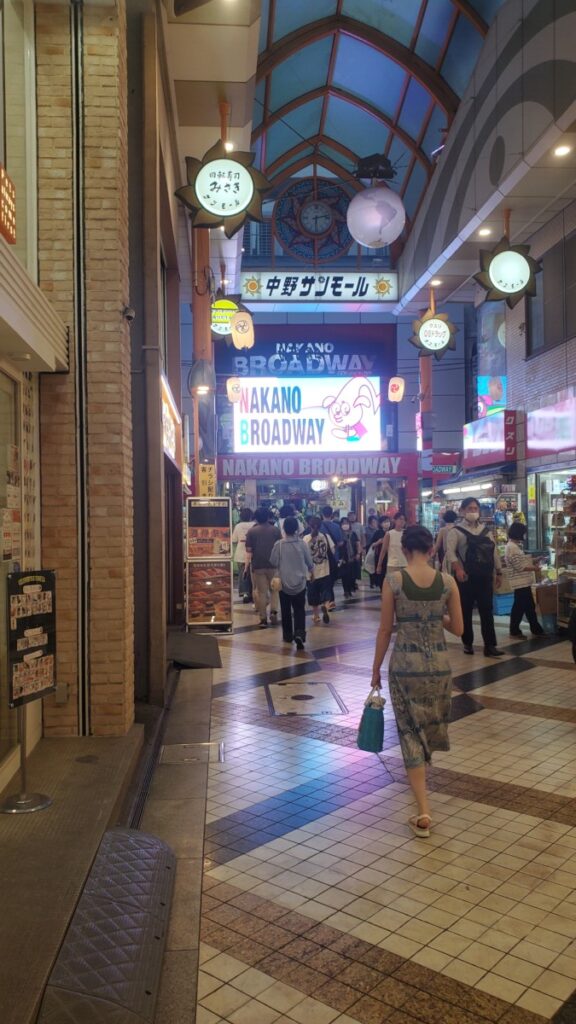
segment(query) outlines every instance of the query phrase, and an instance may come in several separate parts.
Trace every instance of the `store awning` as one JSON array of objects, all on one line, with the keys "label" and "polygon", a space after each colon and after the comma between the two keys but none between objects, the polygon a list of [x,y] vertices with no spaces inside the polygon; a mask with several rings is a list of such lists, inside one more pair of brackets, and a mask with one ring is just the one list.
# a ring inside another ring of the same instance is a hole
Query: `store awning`
[{"label": "store awning", "polygon": [[0,238],[0,357],[10,360],[26,371],[44,372],[67,371],[69,367],[68,356],[68,336],[67,329],[42,291],[31,279],[25,269],[4,239]]}]

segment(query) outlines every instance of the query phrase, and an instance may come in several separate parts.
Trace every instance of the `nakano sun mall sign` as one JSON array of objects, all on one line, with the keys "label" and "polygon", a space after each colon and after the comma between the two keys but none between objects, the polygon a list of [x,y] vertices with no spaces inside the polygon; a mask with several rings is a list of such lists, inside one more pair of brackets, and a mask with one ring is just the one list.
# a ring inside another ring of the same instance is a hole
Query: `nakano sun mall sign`
[{"label": "nakano sun mall sign", "polygon": [[398,301],[398,278],[396,273],[388,272],[377,273],[369,272],[360,273],[354,272],[347,273],[306,271],[300,272],[275,270],[273,271],[254,271],[241,274],[241,296],[243,301],[251,303],[262,302],[283,302],[386,303]]}]

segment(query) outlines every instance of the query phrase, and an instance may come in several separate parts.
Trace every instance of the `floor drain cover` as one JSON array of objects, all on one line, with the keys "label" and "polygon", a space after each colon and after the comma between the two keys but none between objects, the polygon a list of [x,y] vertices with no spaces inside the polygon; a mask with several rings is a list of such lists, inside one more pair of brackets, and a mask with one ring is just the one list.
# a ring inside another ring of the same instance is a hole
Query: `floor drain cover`
[{"label": "floor drain cover", "polygon": [[307,682],[288,683],[269,684],[265,687],[270,714],[277,716],[300,715],[340,715],[349,713],[332,684],[320,682],[313,683]]}]

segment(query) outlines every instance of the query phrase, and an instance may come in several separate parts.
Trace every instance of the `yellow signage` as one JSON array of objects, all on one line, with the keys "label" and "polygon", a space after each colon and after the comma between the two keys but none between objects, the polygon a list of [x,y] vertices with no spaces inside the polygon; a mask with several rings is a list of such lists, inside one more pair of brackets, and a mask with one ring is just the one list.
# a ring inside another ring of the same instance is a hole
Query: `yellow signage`
[{"label": "yellow signage", "polygon": [[197,494],[201,497],[212,497],[216,495],[216,467],[214,463],[200,463],[198,466],[198,487]]}]

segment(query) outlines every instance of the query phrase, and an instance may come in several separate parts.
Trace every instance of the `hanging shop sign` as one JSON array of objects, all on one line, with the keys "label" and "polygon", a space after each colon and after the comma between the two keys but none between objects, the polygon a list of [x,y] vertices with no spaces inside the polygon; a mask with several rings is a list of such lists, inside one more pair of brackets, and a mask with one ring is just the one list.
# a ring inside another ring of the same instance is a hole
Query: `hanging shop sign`
[{"label": "hanging shop sign", "polygon": [[530,247],[526,245],[512,246],[506,234],[491,251],[480,250],[481,271],[474,275],[474,279],[488,292],[485,297],[486,301],[505,301],[509,308],[513,308],[525,295],[534,296],[536,292],[535,274],[541,271],[539,264],[529,255]]},{"label": "hanging shop sign", "polygon": [[242,300],[252,303],[260,302],[357,303],[392,303],[398,300],[398,277],[396,273],[350,272],[346,273],[328,272],[319,273],[307,271],[300,272],[273,270],[241,273],[240,278]]},{"label": "hanging shop sign", "polygon": [[465,424],[463,430],[463,466],[467,468],[491,465],[508,461],[516,461],[517,455],[517,414],[515,410],[505,410],[487,417]]},{"label": "hanging shop sign", "polygon": [[223,142],[219,140],[201,159],[186,157],[187,185],[176,190],[176,196],[193,212],[192,228],[223,226],[226,237],[230,238],[241,228],[246,219],[262,220],[262,193],[273,187],[262,174],[252,166],[255,155],[248,152],[236,152],[232,158],[228,153]]},{"label": "hanging shop sign", "polygon": [[527,457],[536,457],[558,453],[576,448],[576,396],[572,396],[549,406],[527,412],[526,417],[526,451]]},{"label": "hanging shop sign", "polygon": [[378,377],[357,376],[344,380],[325,377],[311,380],[304,378],[249,378],[242,381],[240,401],[234,405],[234,452],[239,453],[305,451],[324,448],[345,451],[351,448],[371,451],[381,448],[380,381]]},{"label": "hanging shop sign", "polygon": [[207,463],[198,463],[198,495],[202,497],[210,497],[216,494],[216,468],[213,462]]},{"label": "hanging shop sign", "polygon": [[433,355],[439,360],[448,349],[455,349],[455,336],[457,329],[450,321],[447,314],[434,312],[429,308],[421,319],[413,321],[413,336],[408,340],[425,354]]},{"label": "hanging shop sign", "polygon": [[0,233],[9,244],[16,244],[16,208],[15,187],[4,167],[0,165]]},{"label": "hanging shop sign", "polygon": [[340,477],[385,478],[416,478],[418,470],[418,457],[415,452],[382,454],[379,450],[356,455],[332,451],[316,455],[293,453],[288,454],[259,456],[224,455],[218,458],[218,475],[220,480],[271,479],[316,479],[322,481],[336,475]]},{"label": "hanging shop sign", "polygon": [[39,570],[35,571],[9,573],[7,578],[9,690],[9,706],[13,708],[44,696],[56,689],[56,611],[55,574],[51,571]]},{"label": "hanging shop sign", "polygon": [[162,406],[162,440],[164,452],[181,471],[182,469],[182,421],[166,378],[162,375],[161,382]]},{"label": "hanging shop sign", "polygon": [[231,331],[230,324],[231,319],[240,308],[238,295],[228,297],[220,297],[215,299],[211,306],[211,330],[213,333],[223,337],[230,335]]},{"label": "hanging shop sign", "polygon": [[230,331],[234,348],[239,349],[250,349],[254,347],[255,339],[253,318],[250,313],[243,309],[236,312],[232,317],[230,323]]}]

